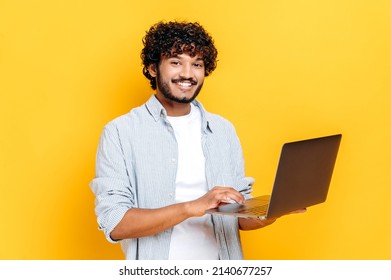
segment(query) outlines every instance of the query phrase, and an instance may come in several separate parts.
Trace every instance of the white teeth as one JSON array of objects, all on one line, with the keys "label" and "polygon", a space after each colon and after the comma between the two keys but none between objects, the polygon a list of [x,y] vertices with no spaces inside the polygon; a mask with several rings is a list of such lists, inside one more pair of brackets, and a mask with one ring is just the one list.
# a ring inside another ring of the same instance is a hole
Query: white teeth
[{"label": "white teeth", "polygon": [[185,82],[178,82],[178,85],[186,87],[190,87],[193,85],[191,83]]}]

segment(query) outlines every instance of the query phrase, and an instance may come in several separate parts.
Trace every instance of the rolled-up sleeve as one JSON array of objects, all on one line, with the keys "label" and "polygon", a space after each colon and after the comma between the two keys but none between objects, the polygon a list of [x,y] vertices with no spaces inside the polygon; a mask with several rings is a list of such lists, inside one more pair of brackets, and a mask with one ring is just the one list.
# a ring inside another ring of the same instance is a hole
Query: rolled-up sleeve
[{"label": "rolled-up sleeve", "polygon": [[103,231],[108,241],[113,243],[118,242],[110,238],[111,232],[118,224],[129,209],[135,206],[134,191],[130,183],[122,145],[120,139],[117,128],[110,122],[103,130],[98,147],[96,158],[96,171],[95,178],[91,181],[90,186],[95,196],[95,211],[99,225],[99,229]]}]

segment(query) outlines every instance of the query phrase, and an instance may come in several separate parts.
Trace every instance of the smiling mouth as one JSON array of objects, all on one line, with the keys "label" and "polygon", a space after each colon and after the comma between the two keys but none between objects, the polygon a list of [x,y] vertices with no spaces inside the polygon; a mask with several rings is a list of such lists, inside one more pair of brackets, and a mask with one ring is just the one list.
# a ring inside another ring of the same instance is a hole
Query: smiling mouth
[{"label": "smiling mouth", "polygon": [[192,87],[192,86],[197,84],[197,82],[193,80],[186,80],[180,79],[182,80],[176,79],[178,80],[173,80],[172,82],[182,87],[188,87],[188,88]]}]

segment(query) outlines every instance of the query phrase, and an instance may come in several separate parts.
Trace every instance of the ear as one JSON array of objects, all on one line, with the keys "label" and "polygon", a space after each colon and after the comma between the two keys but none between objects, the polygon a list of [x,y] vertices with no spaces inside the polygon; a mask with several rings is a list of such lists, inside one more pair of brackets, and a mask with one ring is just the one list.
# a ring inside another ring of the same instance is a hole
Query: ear
[{"label": "ear", "polygon": [[149,65],[147,69],[148,69],[149,74],[153,77],[156,77],[157,75],[157,68],[156,64],[153,64]]}]

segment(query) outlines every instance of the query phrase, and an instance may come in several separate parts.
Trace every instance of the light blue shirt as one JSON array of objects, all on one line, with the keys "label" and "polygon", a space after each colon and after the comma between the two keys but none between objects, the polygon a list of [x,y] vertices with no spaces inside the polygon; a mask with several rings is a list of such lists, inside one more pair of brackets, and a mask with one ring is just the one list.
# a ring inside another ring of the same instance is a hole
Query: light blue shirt
[{"label": "light blue shirt", "polygon": [[[90,185],[96,197],[95,202],[95,211],[100,229],[105,233],[107,239],[111,242],[118,242],[110,239],[110,234],[130,208],[159,208],[175,203],[175,185],[178,157],[177,145],[173,129],[167,119],[167,112],[154,95],[145,104],[110,122],[104,127],[98,148],[96,162],[96,176],[92,181]],[[215,186],[231,186],[238,190],[247,198],[251,197],[253,178],[244,176],[244,163],[241,146],[233,125],[225,119],[217,115],[206,112],[200,102],[194,101],[194,105],[200,108],[202,119],[202,146],[205,158],[206,178],[209,190]],[[159,260],[168,259],[172,228],[155,235],[139,238],[120,240],[122,247],[127,259]],[[219,259],[242,259],[243,255],[240,240],[237,218],[225,216],[212,216],[214,230],[219,249]]]}]

